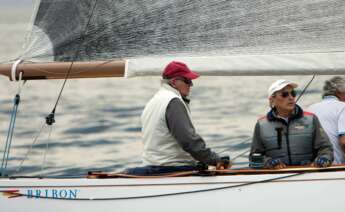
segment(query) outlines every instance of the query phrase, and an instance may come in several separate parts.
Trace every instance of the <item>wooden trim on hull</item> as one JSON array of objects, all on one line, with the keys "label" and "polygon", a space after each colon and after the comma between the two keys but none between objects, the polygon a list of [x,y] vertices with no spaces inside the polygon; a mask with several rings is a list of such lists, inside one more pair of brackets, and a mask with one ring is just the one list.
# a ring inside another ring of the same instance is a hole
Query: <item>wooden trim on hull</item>
[{"label": "wooden trim on hull", "polygon": [[279,174],[300,173],[323,172],[345,171],[345,164],[340,164],[338,165],[333,165],[329,167],[325,167],[303,166],[289,166],[285,168],[281,169],[254,169],[246,168],[236,169],[214,170],[204,170],[200,172],[198,171],[190,171],[178,172],[163,174],[152,175],[150,176],[131,175],[123,173],[118,173],[96,172],[89,172],[87,178],[91,179],[104,178],[165,178],[174,177],[191,176],[195,175],[196,176],[204,176],[227,175],[252,175],[275,174]]},{"label": "wooden trim on hull", "polygon": [[[104,61],[82,62],[74,62],[68,77],[69,79],[80,78],[89,78],[112,77],[123,77],[125,72],[125,66],[126,62],[123,60],[114,60],[110,61]],[[48,62],[46,63],[23,63],[18,65],[16,71],[16,77],[18,81],[19,72],[23,73],[22,79],[25,80],[55,79],[65,79],[68,71],[71,65],[71,62]],[[8,76],[10,80],[14,80],[11,77],[11,72],[12,64],[0,64],[0,75]]]}]

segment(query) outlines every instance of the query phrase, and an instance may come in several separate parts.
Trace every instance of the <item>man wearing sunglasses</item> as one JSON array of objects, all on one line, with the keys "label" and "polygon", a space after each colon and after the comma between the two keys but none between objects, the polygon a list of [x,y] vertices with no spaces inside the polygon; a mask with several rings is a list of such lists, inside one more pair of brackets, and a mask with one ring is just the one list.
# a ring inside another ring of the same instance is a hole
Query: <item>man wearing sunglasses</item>
[{"label": "man wearing sunglasses", "polygon": [[144,149],[143,150],[143,162],[145,166],[126,170],[128,174],[143,175],[158,174],[179,171],[189,171],[199,169],[198,162],[209,165],[215,166],[219,169],[225,169],[229,167],[229,157],[220,157],[214,152],[207,148],[203,139],[196,132],[191,120],[188,95],[193,84],[192,80],[199,78],[198,74],[190,70],[186,64],[179,62],[173,61],[166,66],[162,75],[162,84],[160,89],[146,105],[141,117]]},{"label": "man wearing sunglasses", "polygon": [[333,158],[333,149],[328,137],[322,128],[316,116],[307,112],[303,112],[302,108],[296,104],[296,93],[294,89],[299,85],[283,79],[275,82],[268,88],[268,98],[271,109],[265,117],[259,119],[256,124],[250,154],[250,162],[254,162],[253,156],[261,155],[263,158],[263,166],[266,168],[283,168],[287,165],[314,165],[320,167],[325,167],[331,165]]},{"label": "man wearing sunglasses", "polygon": [[334,164],[345,164],[345,77],[341,76],[336,76],[326,81],[323,88],[323,95],[322,93],[323,100],[320,102],[312,105],[307,109],[314,113],[319,119],[322,125],[329,137],[334,149]]}]

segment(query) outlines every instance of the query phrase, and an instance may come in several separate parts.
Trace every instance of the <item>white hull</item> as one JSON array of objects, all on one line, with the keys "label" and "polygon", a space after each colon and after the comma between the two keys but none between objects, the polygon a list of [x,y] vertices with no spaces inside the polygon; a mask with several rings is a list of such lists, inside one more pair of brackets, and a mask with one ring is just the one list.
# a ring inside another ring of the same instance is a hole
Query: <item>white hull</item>
[{"label": "white hull", "polygon": [[[0,179],[0,188],[2,192],[0,198],[0,212],[35,211],[59,211],[70,212],[81,211],[86,212],[91,211],[95,212],[114,211],[209,211],[263,211],[267,212],[316,211],[327,211],[338,212],[343,211],[341,205],[345,190],[345,171],[338,172],[325,172],[298,174],[289,173],[283,174],[239,175],[233,175],[202,177],[193,176],[189,177],[156,178],[148,179],[53,179]],[[4,191],[12,190],[11,194],[25,194],[22,196],[9,198]],[[40,198],[32,197],[39,194]]]}]

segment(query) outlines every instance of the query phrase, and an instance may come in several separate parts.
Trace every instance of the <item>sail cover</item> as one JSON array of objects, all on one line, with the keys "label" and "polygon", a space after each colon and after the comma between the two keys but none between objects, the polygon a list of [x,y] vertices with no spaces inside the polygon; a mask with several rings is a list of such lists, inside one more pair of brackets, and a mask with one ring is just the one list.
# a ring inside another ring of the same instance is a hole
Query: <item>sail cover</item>
[{"label": "sail cover", "polygon": [[138,0],[134,1],[116,0],[43,0],[38,1],[32,30],[29,34],[22,59],[36,61],[82,61],[128,59],[127,75],[146,75],[157,74],[167,62],[174,59],[188,62],[193,68],[210,75],[266,75],[278,73],[282,74],[343,73],[345,69],[344,57],[345,43],[345,0],[339,0],[205,0]]}]

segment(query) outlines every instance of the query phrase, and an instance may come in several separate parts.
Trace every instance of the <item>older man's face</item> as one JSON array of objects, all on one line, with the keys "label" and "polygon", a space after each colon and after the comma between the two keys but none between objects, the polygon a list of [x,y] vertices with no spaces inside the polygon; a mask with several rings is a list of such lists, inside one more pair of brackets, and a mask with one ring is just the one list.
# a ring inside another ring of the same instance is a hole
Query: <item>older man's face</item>
[{"label": "older man's face", "polygon": [[177,77],[173,79],[172,78],[172,83],[175,89],[178,90],[181,95],[181,96],[185,97],[189,95],[191,87],[193,86],[193,84],[191,80],[181,77]]},{"label": "older man's face", "polygon": [[295,101],[295,97],[296,95],[294,90],[292,86],[288,85],[279,91],[278,90],[272,98],[273,102],[273,104],[277,109],[278,111],[282,111],[290,113],[291,112],[294,110],[296,102]]}]

